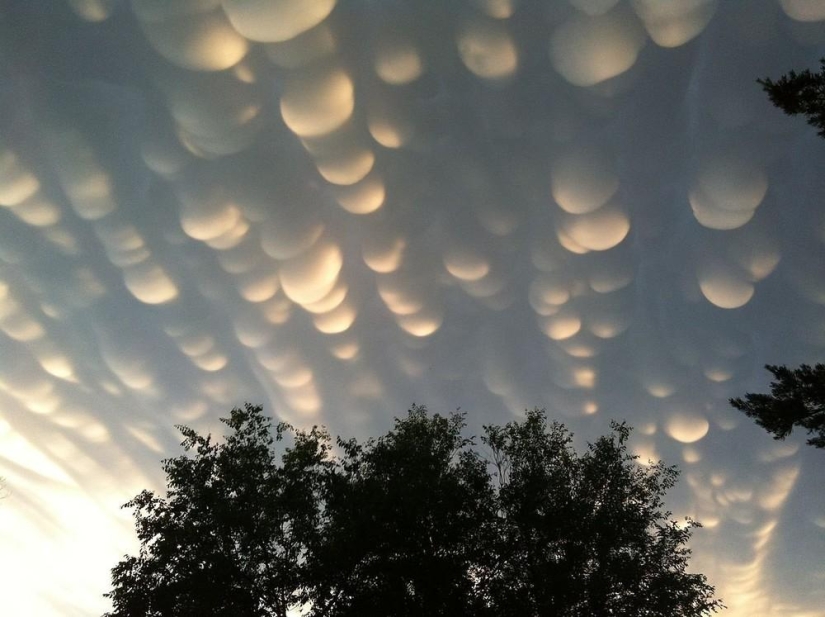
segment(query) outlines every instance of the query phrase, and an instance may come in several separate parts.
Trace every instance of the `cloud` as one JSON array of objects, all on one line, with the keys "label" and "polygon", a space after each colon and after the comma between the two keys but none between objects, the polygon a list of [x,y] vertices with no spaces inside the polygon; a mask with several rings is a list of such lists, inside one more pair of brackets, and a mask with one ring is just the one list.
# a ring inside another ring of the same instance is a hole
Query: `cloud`
[{"label": "cloud", "polygon": [[[779,445],[727,406],[726,398],[765,387],[762,363],[819,362],[825,342],[825,292],[822,146],[810,129],[770,107],[754,79],[814,63],[825,44],[825,17],[816,1],[760,0],[743,6],[711,0],[472,0],[435,3],[314,0],[70,0],[62,3],[20,2],[10,11],[0,69],[7,112],[0,124],[0,468],[16,495],[0,506],[9,610],[16,614],[53,614],[55,588],[77,591],[56,601],[63,613],[101,611],[108,570],[130,545],[129,523],[117,507],[136,490],[160,482],[158,459],[176,452],[175,422],[219,432],[218,417],[247,399],[298,425],[322,422],[344,435],[378,434],[414,401],[439,411],[465,408],[472,430],[540,405],[574,429],[579,444],[606,431],[611,417],[636,425],[634,448],[644,461],[660,456],[684,468],[684,481],[672,496],[672,510],[706,522],[695,544],[696,567],[709,574],[734,615],[822,614],[821,557],[808,543],[821,529],[825,503],[815,489],[819,470],[796,439]],[[46,553],[49,576],[28,576]]]}]

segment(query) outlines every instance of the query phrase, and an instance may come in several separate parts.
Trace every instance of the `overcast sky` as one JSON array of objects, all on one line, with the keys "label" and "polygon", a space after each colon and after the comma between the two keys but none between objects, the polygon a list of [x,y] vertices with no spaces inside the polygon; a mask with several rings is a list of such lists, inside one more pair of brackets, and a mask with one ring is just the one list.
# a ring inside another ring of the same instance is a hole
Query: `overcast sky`
[{"label": "overcast sky", "polygon": [[825,143],[812,128],[771,108],[755,79],[815,66],[825,51],[825,4],[820,0],[137,0],[13,0],[0,9],[0,464],[10,495],[0,503],[0,575],[4,614],[83,616],[105,611],[110,567],[135,545],[129,513],[118,507],[143,487],[162,488],[159,459],[178,453],[175,423],[219,432],[217,418],[247,400],[300,427],[319,422],[348,437],[378,434],[415,401],[439,412],[467,411],[469,430],[519,417],[526,408],[543,407],[574,430],[580,447],[623,418],[637,428],[631,444],[644,461],[661,457],[684,471],[668,502],[676,517],[693,516],[705,525],[694,538],[694,567],[708,575],[734,616],[825,616],[825,453],[809,448],[800,434],[779,443],[727,405],[727,398],[767,387],[764,365],[823,361],[825,335]]}]

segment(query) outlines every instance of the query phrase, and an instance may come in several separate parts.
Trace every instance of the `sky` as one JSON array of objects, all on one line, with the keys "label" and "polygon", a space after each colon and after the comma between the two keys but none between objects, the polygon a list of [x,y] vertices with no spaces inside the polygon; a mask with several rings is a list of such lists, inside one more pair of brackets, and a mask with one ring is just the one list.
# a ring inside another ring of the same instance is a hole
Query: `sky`
[{"label": "sky", "polygon": [[690,515],[705,525],[693,538],[693,569],[704,572],[735,616],[822,617],[825,612],[825,510],[822,452],[805,445],[803,434],[777,442],[727,403],[730,397],[767,389],[766,365],[822,362],[825,336],[825,145],[811,127],[772,108],[755,79],[812,67],[825,55],[825,4],[820,0],[175,0],[14,0],[0,8],[0,464],[8,496],[0,501],[0,575],[5,615],[84,616],[105,612],[110,567],[137,547],[125,501],[144,488],[163,489],[160,459],[180,453],[175,423],[221,434],[219,418],[247,400],[298,426],[325,424],[336,434],[361,438],[385,432],[415,402],[438,412],[465,411],[470,434],[539,406],[574,430],[578,447],[608,431],[611,418],[634,425],[632,447],[642,463],[661,458],[683,470],[667,501],[675,519]]}]

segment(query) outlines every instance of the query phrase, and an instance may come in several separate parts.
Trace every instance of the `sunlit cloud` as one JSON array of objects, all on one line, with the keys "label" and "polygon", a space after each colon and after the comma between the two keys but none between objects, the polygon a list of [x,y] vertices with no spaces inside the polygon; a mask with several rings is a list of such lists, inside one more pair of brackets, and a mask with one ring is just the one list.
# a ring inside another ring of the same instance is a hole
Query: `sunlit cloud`
[{"label": "sunlit cloud", "polygon": [[825,230],[822,147],[811,129],[773,109],[754,80],[812,66],[823,53],[825,13],[817,0],[667,0],[451,0],[444,2],[337,2],[333,0],[62,0],[46,11],[42,0],[15,4],[8,12],[5,62],[0,62],[7,113],[0,119],[0,472],[13,492],[0,505],[5,610],[16,615],[104,613],[109,568],[134,545],[128,515],[118,506],[141,488],[160,488],[159,460],[177,453],[177,422],[219,434],[219,416],[247,400],[296,425],[325,424],[343,436],[379,434],[415,400],[436,411],[467,410],[468,433],[542,406],[573,429],[578,445],[606,432],[613,418],[633,424],[632,448],[644,465],[661,457],[684,470],[667,508],[704,523],[693,544],[695,570],[708,574],[734,617],[822,617],[824,570],[812,539],[825,527],[825,507],[804,439],[775,442],[727,405],[728,398],[765,387],[761,364],[818,362],[825,347]]},{"label": "sunlit cloud", "polygon": [[645,34],[634,14],[620,6],[607,13],[592,15],[583,14],[572,17],[556,29],[551,38],[550,45],[550,58],[554,67],[567,81],[577,86],[592,86],[622,74],[634,65],[646,39]]}]

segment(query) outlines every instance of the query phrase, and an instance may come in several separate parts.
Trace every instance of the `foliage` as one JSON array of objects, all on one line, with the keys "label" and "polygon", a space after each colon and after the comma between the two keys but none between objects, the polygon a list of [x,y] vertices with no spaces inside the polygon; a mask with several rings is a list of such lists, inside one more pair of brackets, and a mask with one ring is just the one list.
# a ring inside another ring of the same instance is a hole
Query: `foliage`
[{"label": "foliage", "polygon": [[769,97],[772,103],[789,115],[802,115],[806,117],[808,123],[818,129],[818,133],[821,137],[825,137],[825,57],[820,62],[822,67],[818,73],[813,73],[808,69],[799,73],[792,71],[775,81],[769,78],[757,80]]},{"label": "foliage", "polygon": [[476,616],[482,608],[473,591],[472,566],[484,557],[484,529],[494,521],[493,494],[484,460],[470,448],[473,442],[460,436],[464,423],[461,415],[429,417],[424,407],[414,407],[405,419],[396,421],[394,430],[361,446],[355,441],[338,440],[344,454],[327,498],[327,546],[318,561],[320,573],[313,598],[313,615],[335,617],[370,615],[416,616],[421,615]]},{"label": "foliage", "polygon": [[[677,471],[660,463],[643,467],[626,450],[630,429],[620,423],[579,456],[572,447],[570,433],[559,423],[548,424],[544,411],[532,410],[523,421],[487,427],[481,439],[487,458],[471,439],[463,437],[464,415],[431,415],[422,407],[413,407],[386,435],[365,442],[337,439],[335,449],[323,428],[302,432],[280,423],[274,433],[260,406],[234,410],[225,422],[233,431],[222,445],[181,426],[187,455],[163,462],[169,482],[166,499],[145,490],[132,501],[141,548],[138,556],[127,556],[112,570],[114,617],[144,615],[285,616],[288,609],[304,605],[310,617],[388,616],[588,616],[593,615],[700,616],[721,608],[704,576],[686,572],[693,521],[677,524],[663,508],[663,495],[676,481]],[[288,435],[294,440],[278,460],[275,444]]]},{"label": "foliage", "polygon": [[535,409],[520,423],[511,422],[504,427],[487,427],[484,441],[492,451],[500,483],[498,502],[501,513],[496,566],[483,577],[492,614],[503,616],[539,615],[580,616],[599,615],[632,616],[686,616],[707,614],[721,607],[703,575],[686,573],[690,551],[684,547],[697,523],[689,520],[681,524],[669,519],[671,513],[663,510],[663,494],[675,484],[678,471],[659,462],[644,468],[626,448],[631,429],[624,424],[612,423],[613,434],[599,438],[581,457],[571,447],[571,434],[558,422],[547,426],[545,412]]},{"label": "foliage", "polygon": [[802,428],[815,437],[808,439],[808,444],[818,448],[825,448],[825,365],[819,363],[813,367],[804,364],[796,369],[790,369],[784,366],[766,365],[766,369],[773,374],[774,378],[770,385],[770,394],[748,393],[742,398],[735,398],[730,400],[731,405],[755,420],[758,425],[764,428],[778,440],[784,439],[792,432],[794,427]]},{"label": "foliage", "polygon": [[[127,556],[113,569],[111,598],[115,609],[109,617],[162,616],[285,616],[288,608],[299,600],[307,552],[319,538],[320,516],[319,487],[328,465],[329,436],[317,427],[308,432],[295,432],[287,424],[278,424],[274,435],[261,407],[246,405],[244,409],[233,409],[229,418],[221,420],[233,431],[222,445],[185,427],[178,427],[185,438],[181,445],[195,456],[184,455],[163,461],[168,486],[166,499],[145,490],[124,506],[134,509],[137,536],[141,544],[139,556]],[[278,466],[272,447],[288,431],[294,434],[294,444],[286,450]]]}]

